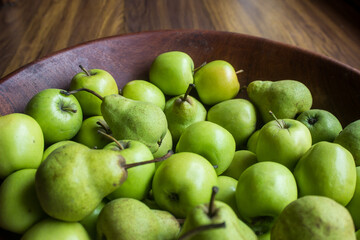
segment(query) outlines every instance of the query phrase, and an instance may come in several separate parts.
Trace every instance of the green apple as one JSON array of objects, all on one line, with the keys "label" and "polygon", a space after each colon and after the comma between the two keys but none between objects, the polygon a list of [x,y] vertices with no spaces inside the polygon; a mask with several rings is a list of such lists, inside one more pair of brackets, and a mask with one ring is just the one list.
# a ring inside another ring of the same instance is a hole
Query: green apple
[{"label": "green apple", "polygon": [[10,174],[2,183],[0,187],[0,227],[6,230],[16,233],[21,234],[34,224],[46,216],[40,205],[36,196],[35,185],[35,177],[36,169],[22,169]]},{"label": "green apple", "polygon": [[180,95],[185,93],[187,89],[189,84],[193,83],[193,75],[194,65],[193,61],[189,55],[183,52],[177,51],[171,51],[160,54],[156,57],[152,64],[150,68],[149,74],[149,78],[150,82],[157,86],[164,94],[173,96]]},{"label": "green apple", "polygon": [[257,159],[256,154],[250,151],[246,150],[238,150],[240,151],[236,151],[233,159],[230,165],[227,169],[222,175],[228,176],[233,178],[237,180],[243,172],[246,169],[250,166],[258,162]]},{"label": "green apple", "polygon": [[65,222],[49,218],[48,218],[39,222],[33,226],[25,232],[21,239],[24,240],[38,240],[42,239],[51,240],[90,240],[90,237],[85,229],[80,223],[76,222]]},{"label": "green apple", "polygon": [[176,146],[176,152],[191,152],[196,153],[202,156],[208,160],[216,168],[216,172],[219,176],[227,169],[231,163],[235,153],[236,145],[235,141],[231,133],[224,128],[217,124],[207,121],[200,121],[193,124],[186,128],[182,134]]},{"label": "green apple", "polygon": [[44,135],[44,140],[47,145],[64,140],[68,140],[74,137],[80,129],[83,119],[82,110],[78,101],[74,96],[62,94],[60,89],[53,89],[49,88],[41,91],[31,98],[25,109],[25,113],[34,118],[40,125]]},{"label": "green apple", "polygon": [[168,211],[177,217],[184,218],[191,209],[197,205],[208,202],[212,193],[212,187],[218,185],[217,180],[217,175],[212,165],[204,158],[198,154],[187,152],[181,152],[172,155],[161,164],[155,173],[152,186],[153,195],[156,203],[163,209]]},{"label": "green apple", "polygon": [[356,239],[359,240],[360,240],[360,230],[357,230],[355,234],[356,234]]},{"label": "green apple", "polygon": [[[165,155],[171,150],[172,150],[173,146],[172,136],[170,131],[168,129],[166,134],[164,138],[163,138],[159,147],[157,151],[153,153],[153,157],[155,158],[159,158]],[[162,163],[162,161],[158,161],[160,162],[156,162],[155,164],[156,170]]]},{"label": "green apple", "polygon": [[302,155],[311,147],[312,143],[311,134],[308,128],[302,123],[293,119],[288,119],[280,120],[276,119],[265,124],[260,130],[256,146],[256,154],[259,162],[272,161],[280,163],[292,170]]},{"label": "green apple", "polygon": [[[107,95],[118,94],[118,87],[116,82],[110,73],[104,70],[100,69],[95,69],[87,70],[80,65],[80,67],[83,71],[76,74],[72,79],[70,85],[70,90],[75,90],[83,88],[86,88],[96,92],[103,97]],[[78,100],[85,116],[96,116],[101,115],[101,100],[95,96],[87,92],[82,91],[74,94]]]},{"label": "green apple", "polygon": [[240,84],[238,80],[237,75],[232,65],[226,61],[220,60],[215,60],[205,65],[195,72],[194,77],[194,82],[201,102],[207,105],[213,105],[222,101],[228,100],[234,98],[238,93],[240,88]]},{"label": "green apple", "polygon": [[333,142],[337,136],[343,129],[341,124],[339,120],[331,113],[325,110],[319,109],[311,109],[301,113],[297,118],[298,121],[302,122],[305,126],[309,128],[312,138],[312,145],[318,142],[323,141]]},{"label": "green apple", "polygon": [[43,155],[42,161],[43,161],[47,158],[49,154],[59,147],[63,146],[64,145],[71,143],[75,143],[74,141],[68,140],[63,140],[65,141],[60,141],[53,144],[47,147],[44,152]]},{"label": "green apple", "polygon": [[165,106],[165,97],[162,91],[155,85],[150,82],[143,80],[133,80],[129,82],[122,88],[122,92],[121,90],[123,96],[130,99],[152,103],[158,106],[163,110],[164,110]]},{"label": "green apple", "polygon": [[359,120],[352,122],[345,127],[342,132],[340,132],[338,136],[335,138],[334,142],[339,144],[346,148],[346,149],[350,151],[353,156],[357,166],[360,166],[360,120]]},{"label": "green apple", "polygon": [[37,168],[41,162],[44,149],[44,137],[40,126],[33,118],[27,115],[19,113],[15,113],[2,116],[0,116],[0,180],[17,170],[27,168]]},{"label": "green apple", "polygon": [[102,116],[93,116],[83,120],[83,121],[80,129],[76,135],[72,140],[85,145],[89,147],[90,148],[95,148],[100,149],[111,142],[111,139],[99,133],[98,131],[102,131],[108,134],[112,133],[111,132],[104,119]]},{"label": "green apple", "polygon": [[351,200],[346,206],[346,207],[349,211],[353,219],[355,226],[356,230],[360,229],[360,166],[358,167],[356,167],[356,177],[357,175],[356,182],[356,186],[353,198]]},{"label": "green apple", "polygon": [[96,225],[98,217],[101,211],[106,204],[105,201],[102,201],[94,210],[93,212],[80,221],[78,222],[81,223],[86,230],[90,236],[91,238],[96,239]]},{"label": "green apple", "polygon": [[260,133],[260,129],[256,130],[249,138],[247,144],[247,149],[252,152],[255,153],[256,153],[256,147],[258,139],[259,133]]},{"label": "green apple", "polygon": [[299,192],[299,196],[314,195],[326,196],[333,199],[344,206],[348,204],[354,195],[356,184],[356,166],[353,157],[350,152],[340,145],[339,144],[323,141],[315,144],[303,155],[296,166],[294,173],[298,186]]},{"label": "green apple", "polygon": [[246,144],[248,139],[256,129],[257,120],[256,115],[256,110],[254,105],[249,101],[245,99],[231,99],[219,103],[211,107],[208,112],[207,116],[207,120],[216,123],[221,126],[228,130],[233,136],[236,142],[237,149],[246,149]]},{"label": "green apple", "polygon": [[[151,187],[152,179],[155,172],[155,163],[152,163],[128,169],[128,175],[126,181],[119,187],[107,197],[111,200],[118,198],[123,198],[125,197],[140,200],[144,199],[148,193]],[[144,144],[138,141],[132,140],[121,140],[119,142],[123,149],[118,148],[121,147],[114,142],[105,146],[104,149],[108,149],[116,151],[120,151],[121,156],[125,158],[127,164],[141,162],[153,159],[153,156],[149,148]]]},{"label": "green apple", "polygon": [[269,231],[274,220],[288,204],[297,199],[298,193],[296,182],[294,177],[291,171],[283,165],[278,163],[269,161],[257,163],[249,167],[243,172],[239,178],[236,190],[236,200],[239,213],[242,218],[253,228],[256,233],[260,235]]},{"label": "green apple", "polygon": [[239,215],[237,207],[236,199],[235,195],[238,181],[235,179],[231,177],[225,176],[218,176],[218,188],[219,188],[218,192],[215,197],[215,200],[221,201],[229,205],[236,214]]}]

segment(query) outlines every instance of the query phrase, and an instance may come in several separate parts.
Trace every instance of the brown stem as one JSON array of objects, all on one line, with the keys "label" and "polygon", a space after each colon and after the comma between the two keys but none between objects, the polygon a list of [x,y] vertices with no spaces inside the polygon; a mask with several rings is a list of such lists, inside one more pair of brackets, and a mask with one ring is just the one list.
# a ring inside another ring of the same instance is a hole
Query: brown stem
[{"label": "brown stem", "polygon": [[213,186],[212,191],[211,197],[210,200],[208,214],[209,218],[212,218],[214,215],[214,211],[213,213],[214,207],[215,197],[217,193],[219,190],[220,189],[216,186]]},{"label": "brown stem", "polygon": [[241,73],[245,71],[241,69],[235,72],[236,74],[236,75]]},{"label": "brown stem", "polygon": [[192,89],[196,86],[194,85],[196,84],[190,83],[186,91],[186,92],[182,98],[182,101],[188,101],[187,98]]},{"label": "brown stem", "polygon": [[201,68],[202,67],[206,65],[208,63],[206,61],[204,62],[199,66],[194,69],[193,72],[195,72]]},{"label": "brown stem", "polygon": [[223,222],[222,223],[214,224],[203,225],[195,228],[189,231],[183,235],[179,238],[178,239],[178,240],[182,240],[189,239],[193,236],[203,231],[215,229],[221,228],[225,228],[227,223]]},{"label": "brown stem", "polygon": [[282,119],[281,123],[280,121],[270,109],[269,113],[275,120],[278,124],[280,128],[287,128],[286,124]]},{"label": "brown stem", "polygon": [[96,122],[98,126],[99,125],[107,134],[111,134],[111,131],[109,127],[106,123],[106,122],[102,120],[99,120]]},{"label": "brown stem", "polygon": [[90,72],[81,65],[79,65],[80,69],[84,72],[86,72],[84,73],[88,76],[91,76]]},{"label": "brown stem", "polygon": [[81,91],[85,91],[90,93],[94,95],[100,99],[101,100],[103,100],[103,97],[101,95],[94,91],[90,89],[86,88],[82,88],[78,89],[70,91],[61,90],[60,93],[63,94],[68,95],[66,96],[73,94],[74,94]]},{"label": "brown stem", "polygon": [[117,144],[117,146],[121,149],[119,150],[124,150],[124,148],[122,144],[116,139],[112,136],[100,130],[97,131],[97,132],[110,139]]},{"label": "brown stem", "polygon": [[128,164],[125,165],[124,168],[127,169],[138,166],[143,165],[150,163],[163,161],[164,160],[171,156],[173,153],[172,149],[171,151],[170,149],[164,156],[151,160],[140,162]]}]

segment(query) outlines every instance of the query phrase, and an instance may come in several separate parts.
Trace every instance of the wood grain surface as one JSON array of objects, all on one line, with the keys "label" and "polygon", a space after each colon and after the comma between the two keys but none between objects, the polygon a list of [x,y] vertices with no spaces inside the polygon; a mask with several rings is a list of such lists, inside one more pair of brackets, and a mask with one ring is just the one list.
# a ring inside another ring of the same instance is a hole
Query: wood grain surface
[{"label": "wood grain surface", "polygon": [[360,12],[357,0],[306,0],[302,1],[298,0],[195,0],[99,0],[14,0],[10,1],[2,1],[0,11],[0,78],[24,65],[59,50],[91,40],[126,33],[165,29],[195,29],[228,31],[253,35],[293,45],[328,56],[360,70]]}]

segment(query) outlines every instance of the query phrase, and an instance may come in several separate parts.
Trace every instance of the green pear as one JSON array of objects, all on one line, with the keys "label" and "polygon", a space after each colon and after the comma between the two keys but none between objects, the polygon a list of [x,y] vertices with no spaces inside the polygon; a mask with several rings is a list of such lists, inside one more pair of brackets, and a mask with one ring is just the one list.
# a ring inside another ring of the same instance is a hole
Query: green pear
[{"label": "green pear", "polygon": [[44,152],[43,155],[42,161],[43,161],[47,158],[49,154],[59,147],[60,147],[69,143],[75,143],[74,141],[68,140],[62,140],[64,141],[60,141],[53,144],[47,147]]},{"label": "green pear", "polygon": [[215,197],[215,200],[221,201],[229,205],[233,210],[236,214],[238,216],[240,216],[238,212],[236,200],[235,194],[236,196],[236,190],[238,182],[237,179],[227,176],[218,176],[218,186],[219,190]]},{"label": "green pear", "polygon": [[310,90],[302,83],[298,81],[294,80],[266,81],[257,80],[250,83],[247,88],[247,92],[250,99],[258,109],[263,121],[266,123],[274,119],[268,114],[270,110],[280,119],[293,119],[297,114],[305,111],[310,109],[312,105],[312,96]]},{"label": "green pear", "polygon": [[340,204],[330,198],[319,196],[306,196],[298,199],[289,204],[282,212],[279,216],[274,225],[271,232],[271,240],[280,240],[284,239],[299,240],[337,240],[341,239],[352,240],[356,240],[354,225],[352,218],[348,211]]},{"label": "green pear", "polygon": [[189,85],[187,92],[183,95],[171,98],[166,103],[164,111],[168,122],[168,127],[171,133],[174,144],[179,140],[180,136],[185,129],[192,124],[196,122],[203,121],[206,119],[206,115],[207,111],[200,101],[189,95],[188,95],[191,89],[194,85]]},{"label": "green pear", "polygon": [[357,120],[347,125],[339,134],[335,139],[334,142],[339,144],[346,148],[346,149],[350,151],[353,156],[357,166],[360,166],[360,120]]},{"label": "green pear", "polygon": [[161,144],[161,143],[167,132],[168,126],[165,114],[158,106],[150,103],[128,99],[120,95],[110,95],[104,97],[101,107],[103,118],[109,126],[115,138],[122,140],[137,140],[149,147],[152,153],[156,152]]},{"label": "green pear", "polygon": [[118,198],[107,203],[100,213],[97,222],[97,239],[125,240],[130,239],[136,239],[159,240],[159,236],[163,233],[159,232],[163,230],[156,215],[142,202],[131,198]]},{"label": "green pear", "polygon": [[[257,240],[255,233],[243,222],[239,219],[230,206],[223,202],[219,201],[214,201],[214,191],[213,193],[210,202],[208,203],[198,205],[191,210],[188,214],[186,218],[183,226],[180,233],[180,239],[202,240],[205,239],[209,240],[216,239],[221,239],[228,240],[226,239],[249,240]],[[215,226],[215,225],[223,224],[223,227],[212,228],[211,225]],[[201,227],[205,227],[210,225],[210,228],[206,230],[201,230]],[[191,233],[191,237],[184,237],[188,234],[189,236]]]},{"label": "green pear", "polygon": [[236,143],[237,149],[246,149],[246,144],[248,139],[256,129],[257,119],[255,106],[249,101],[245,99],[231,99],[219,103],[211,107],[208,112],[207,116],[207,120],[216,123],[221,126],[228,130],[233,136]]},{"label": "green pear", "polygon": [[98,216],[103,208],[106,204],[106,202],[105,201],[101,201],[100,203],[90,214],[80,221],[78,222],[81,223],[88,233],[89,235],[92,239],[96,239],[97,234],[96,231],[96,225],[98,217]]},{"label": "green pear", "polygon": [[26,231],[24,235],[21,238],[21,240],[44,240],[42,239],[51,240],[91,240],[87,232],[81,224],[77,222],[65,222],[49,218],[48,218],[39,222]]},{"label": "green pear", "polygon": [[360,230],[358,230],[354,233],[356,234],[356,239],[359,240],[360,240]]},{"label": "green pear", "polygon": [[357,167],[356,168],[356,186],[354,194],[351,200],[346,206],[346,207],[349,211],[354,221],[355,226],[356,230],[360,229],[360,166],[359,166]]},{"label": "green pear", "polygon": [[178,220],[170,213],[167,211],[155,209],[152,209],[152,211],[158,219],[161,230],[159,232],[159,239],[173,240],[177,239],[178,236],[180,232],[180,224]]},{"label": "green pear", "polygon": [[39,201],[45,212],[50,216],[57,219],[67,221],[80,221],[92,212],[102,200],[106,196],[119,187],[125,180],[127,176],[127,172],[125,168],[125,160],[117,151],[105,150],[97,150],[91,149],[84,145],[77,143],[73,143],[64,145],[53,151],[39,167],[36,173],[35,182],[36,190]]},{"label": "green pear", "polygon": [[10,174],[2,183],[0,187],[0,227],[3,229],[20,234],[24,233],[28,228],[46,216],[40,205],[36,195],[35,186],[35,177],[36,169],[22,169]]}]

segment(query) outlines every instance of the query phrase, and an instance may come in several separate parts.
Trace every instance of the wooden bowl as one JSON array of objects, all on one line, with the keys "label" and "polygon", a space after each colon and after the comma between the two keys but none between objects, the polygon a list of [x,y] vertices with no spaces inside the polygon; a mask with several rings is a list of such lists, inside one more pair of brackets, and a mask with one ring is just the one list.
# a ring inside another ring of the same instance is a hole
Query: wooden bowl
[{"label": "wooden bowl", "polygon": [[[260,38],[236,33],[213,31],[189,30],[170,30],[166,31],[147,32],[123,35],[105,38],[81,44],[77,46],[63,50],[29,64],[0,80],[0,114],[3,115],[14,112],[23,112],[25,105],[33,95],[46,88],[58,88],[67,89],[71,79],[80,70],[78,66],[81,64],[87,68],[99,68],[109,71],[115,78],[120,88],[128,81],[136,79],[148,79],[149,67],[156,56],[163,52],[175,50],[186,52],[193,58],[196,67],[205,62],[221,59],[229,62],[236,68],[245,70],[238,78],[242,86],[249,84],[252,80],[272,80],[293,79],[301,81],[311,90],[313,97],[313,108],[321,108],[329,111],[339,118],[343,126],[360,118],[360,71],[324,56],[317,54],[288,45]],[[10,235],[3,231],[0,235],[0,239],[9,239]],[[246,93],[242,92],[239,97],[246,97]]]}]

